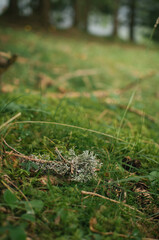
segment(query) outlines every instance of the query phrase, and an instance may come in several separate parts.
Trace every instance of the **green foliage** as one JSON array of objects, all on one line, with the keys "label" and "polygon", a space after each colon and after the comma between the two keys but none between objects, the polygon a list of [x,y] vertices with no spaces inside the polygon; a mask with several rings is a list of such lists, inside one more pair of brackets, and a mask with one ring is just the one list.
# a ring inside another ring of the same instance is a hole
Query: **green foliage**
[{"label": "green foliage", "polygon": [[19,226],[21,227],[17,227],[9,229],[11,239],[14,240],[25,240],[26,239],[26,235],[23,227]]},{"label": "green foliage", "polygon": [[17,198],[16,197],[11,191],[7,190],[6,190],[4,194],[4,200],[11,208],[15,208],[13,207],[15,206],[17,202]]},{"label": "green foliage", "polygon": [[149,176],[149,180],[151,181],[152,186],[157,185],[155,184],[159,184],[159,169],[158,171],[154,171],[150,172]]},{"label": "green foliage", "polygon": [[9,225],[5,227],[0,227],[0,235],[1,233],[5,234],[3,233],[8,232],[9,239],[14,240],[26,240],[26,234],[24,230],[24,227],[22,226],[18,226],[14,227],[10,225]]}]

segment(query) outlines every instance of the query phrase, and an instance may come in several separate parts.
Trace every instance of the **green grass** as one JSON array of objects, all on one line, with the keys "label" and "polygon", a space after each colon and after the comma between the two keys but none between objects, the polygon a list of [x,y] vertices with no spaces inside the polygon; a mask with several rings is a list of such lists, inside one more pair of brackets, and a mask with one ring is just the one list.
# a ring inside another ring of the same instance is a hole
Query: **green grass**
[{"label": "green grass", "polygon": [[[157,239],[159,233],[158,228],[158,212],[159,168],[158,164],[159,148],[158,134],[159,130],[158,93],[158,46],[150,47],[119,43],[112,43],[107,40],[100,41],[79,37],[66,37],[55,34],[37,33],[7,28],[0,30],[1,50],[17,54],[23,58],[16,63],[5,73],[1,79],[3,87],[10,88],[10,93],[0,93],[0,126],[21,111],[21,117],[0,129],[1,139],[5,138],[6,142],[18,151],[28,156],[32,154],[36,155],[49,153],[53,161],[56,157],[55,146],[66,155],[69,149],[74,148],[77,155],[86,150],[93,151],[101,161],[102,165],[97,178],[85,183],[74,182],[65,177],[60,177],[48,172],[45,178],[43,172],[36,172],[26,166],[23,169],[17,158],[5,154],[4,150],[11,151],[5,144],[1,142],[0,186],[0,233],[1,239],[23,240],[27,237],[34,239],[65,239],[80,240],[125,239],[137,239],[152,238]],[[80,70],[96,69],[98,73],[92,76],[80,77],[73,77],[66,81],[61,86],[57,79],[61,76]],[[51,98],[48,94],[59,93],[59,86],[64,88],[66,92],[90,92],[90,98],[85,98],[81,96],[77,98]],[[39,74],[44,74],[54,80],[54,85],[41,89],[39,82]],[[154,117],[154,122],[127,109],[131,102],[131,107],[144,112],[150,117]],[[108,97],[98,99],[92,92],[97,90],[104,90],[108,92]],[[97,196],[83,195],[81,191],[95,192],[109,199],[103,199]],[[119,95],[119,90],[125,87],[130,83],[136,84]],[[124,205],[123,202],[140,211],[140,213]],[[67,125],[55,125],[48,122],[56,122]],[[125,110],[121,108],[121,104],[125,106]],[[108,134],[113,137],[105,136]],[[140,81],[140,77],[144,79]],[[109,200],[117,200],[113,202]]]}]

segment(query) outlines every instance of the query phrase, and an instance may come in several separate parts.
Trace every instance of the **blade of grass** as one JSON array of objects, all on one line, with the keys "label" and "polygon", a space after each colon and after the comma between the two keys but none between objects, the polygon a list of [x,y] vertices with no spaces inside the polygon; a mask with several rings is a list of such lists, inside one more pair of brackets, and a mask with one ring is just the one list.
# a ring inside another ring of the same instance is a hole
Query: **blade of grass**
[{"label": "blade of grass", "polygon": [[134,91],[133,92],[131,96],[125,111],[121,121],[120,124],[119,128],[117,132],[117,138],[119,138],[120,132],[125,118],[128,111],[130,107],[132,102],[135,95],[136,90]]},{"label": "blade of grass", "polygon": [[108,134],[98,131],[90,129],[77,126],[73,125],[66,124],[62,123],[55,122],[39,121],[18,121],[20,122],[15,122],[10,124],[10,125],[21,124],[48,124],[61,126],[71,128],[77,129],[89,132],[99,134],[97,135],[102,135],[107,137],[113,139],[126,143],[129,143],[125,141],[124,140],[117,137],[113,136],[109,134]]}]

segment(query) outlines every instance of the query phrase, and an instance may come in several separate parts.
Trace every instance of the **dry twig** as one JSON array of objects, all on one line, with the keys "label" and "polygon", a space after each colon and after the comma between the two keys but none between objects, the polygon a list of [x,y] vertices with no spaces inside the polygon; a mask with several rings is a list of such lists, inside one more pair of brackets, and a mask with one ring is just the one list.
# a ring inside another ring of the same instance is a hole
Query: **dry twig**
[{"label": "dry twig", "polygon": [[[150,115],[146,113],[145,112],[135,108],[131,107],[127,108],[127,105],[117,103],[117,102],[112,99],[108,98],[104,101],[108,104],[111,104],[118,107],[122,109],[128,109],[126,110],[132,113],[134,113],[139,116],[144,117],[148,120],[155,123],[156,121],[156,119]],[[103,114],[104,116],[104,111]]]},{"label": "dry twig", "polygon": [[[5,151],[5,154],[9,156],[14,156],[18,158],[22,161],[27,160],[25,161],[30,161],[40,163],[42,164],[53,163],[53,161],[38,159],[36,159],[32,157],[26,156],[25,155],[20,153],[21,154],[15,153],[14,154],[11,150],[11,152]],[[56,162],[55,160],[54,162]]]},{"label": "dry twig", "polygon": [[[2,143],[3,141],[5,145],[12,150],[18,154],[22,155],[23,157],[23,154],[22,154],[12,147],[3,139],[2,138]],[[6,151],[5,150],[5,152],[6,152]]]},{"label": "dry twig", "polygon": [[55,149],[56,152],[64,162],[65,163],[67,163],[66,159],[64,158],[56,146]]},{"label": "dry twig", "polygon": [[[150,115],[145,113],[145,112],[142,111],[131,107],[130,108],[129,106],[128,111],[136,114],[142,117],[144,117],[150,121],[155,123],[156,121],[156,119]],[[126,109],[126,106],[121,104],[117,104],[117,106],[123,109]]]},{"label": "dry twig", "polygon": [[82,194],[86,195],[90,195],[99,197],[107,200],[113,202],[117,204],[121,204],[126,207],[137,212],[141,214],[144,214],[142,212],[135,208],[129,205],[119,201],[112,199],[109,198],[96,193],[84,191],[81,191]]},{"label": "dry twig", "polygon": [[8,188],[12,193],[13,191],[12,190],[8,184],[12,185],[22,196],[28,203],[30,207],[30,208],[32,211],[33,214],[34,212],[34,211],[31,204],[30,203],[28,199],[22,191],[11,181],[9,176],[7,175],[5,175],[2,177],[6,179],[2,180],[1,179],[2,184]]},{"label": "dry twig", "polygon": [[89,227],[90,225],[90,230],[95,233],[96,233],[106,236],[110,236],[115,234],[120,237],[125,238],[132,238],[132,239],[135,237],[129,236],[122,234],[111,232],[101,232],[94,228],[94,225],[98,224],[97,223],[97,222],[96,218],[91,218],[90,220],[90,224]]}]

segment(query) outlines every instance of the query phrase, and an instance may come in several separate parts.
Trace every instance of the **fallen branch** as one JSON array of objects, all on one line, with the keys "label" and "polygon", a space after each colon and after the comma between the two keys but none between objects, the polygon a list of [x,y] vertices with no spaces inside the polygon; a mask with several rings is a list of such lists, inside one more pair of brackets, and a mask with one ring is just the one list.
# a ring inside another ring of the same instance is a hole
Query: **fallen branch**
[{"label": "fallen branch", "polygon": [[58,161],[52,161],[40,159],[34,158],[35,157],[26,156],[22,154],[14,153],[11,151],[12,152],[5,151],[5,154],[9,156],[13,156],[18,158],[21,163],[26,162],[28,161],[36,163],[36,164],[38,167],[40,169],[44,171],[49,170],[51,170],[58,175],[59,175],[59,172],[56,171],[56,166],[62,166],[63,168],[63,163]]},{"label": "fallen branch", "polygon": [[21,158],[21,159],[30,161],[34,162],[43,163],[41,164],[46,163],[52,163],[52,161],[45,160],[39,159],[36,158],[36,159],[32,157],[25,156],[25,155],[19,152],[8,144],[3,138],[2,140],[6,146],[12,150],[13,151],[15,152],[11,152],[5,151],[4,153],[8,155],[12,155],[16,157]]},{"label": "fallen branch", "polygon": [[115,100],[108,98],[106,98],[105,102],[108,104],[110,104],[118,107],[122,109],[126,109],[127,109],[127,112],[128,111],[134,113],[139,116],[144,117],[148,120],[155,123],[156,121],[156,119],[150,115],[146,113],[145,112],[135,108],[131,107],[128,108],[128,109],[127,108],[127,105],[120,104],[115,101]]},{"label": "fallen branch", "polygon": [[46,96],[54,99],[69,98],[78,98],[80,97],[91,98],[91,96],[94,96],[98,98],[103,98],[108,96],[108,92],[107,91],[97,90],[98,91],[89,92],[91,93],[87,92],[83,92],[83,93],[78,92],[74,92],[60,93],[47,93]]},{"label": "fallen branch", "polygon": [[3,141],[5,145],[12,150],[18,154],[22,155],[24,154],[22,154],[12,147],[3,139],[2,138],[2,143]]},{"label": "fallen branch", "polygon": [[[61,158],[61,153],[59,154],[58,155],[57,161],[53,160],[51,162],[49,157],[49,160],[45,160],[41,159],[47,157],[47,155],[42,155],[38,154],[40,159],[37,159],[37,156],[33,155],[28,157],[22,154],[14,153],[12,152],[14,151],[8,152],[5,151],[5,154],[9,156],[11,155],[15,156],[14,157],[10,159],[14,162],[16,158],[21,162],[23,163],[28,161],[35,162],[37,166],[33,165],[32,164],[33,169],[35,166],[36,170],[36,171],[41,170],[44,172],[48,171],[53,172],[53,173],[66,178],[72,181],[81,182],[85,182],[97,177],[96,173],[96,169],[101,166],[101,165],[98,158],[97,160],[96,157],[93,153],[94,152],[85,151],[84,150],[82,154],[76,155],[73,149],[69,149],[67,157],[67,161],[64,162],[64,158]],[[58,157],[59,158],[60,158],[59,160],[63,160],[62,161],[58,161]]]},{"label": "fallen branch", "polygon": [[[9,152],[10,151],[5,151],[5,154],[9,156],[14,156],[18,158],[19,158],[20,161],[26,161],[24,160],[38,163],[45,164],[50,164],[48,163],[52,164],[53,162],[56,163],[58,162],[56,161],[52,161],[39,159],[28,156],[23,155],[25,154],[19,153],[14,153],[13,151]],[[12,149],[14,148],[8,147]],[[14,150],[14,151],[18,152],[15,150]]]},{"label": "fallen branch", "polygon": [[143,81],[156,75],[158,73],[156,71],[153,71],[149,72],[150,73],[144,75],[140,77],[137,77],[137,80],[133,82],[129,83],[129,84],[122,88],[117,90],[118,93],[121,94],[131,89],[132,88],[133,88],[138,84]]},{"label": "fallen branch", "polygon": [[86,195],[90,195],[94,196],[99,197],[112,202],[118,204],[120,204],[126,207],[139,213],[143,215],[143,213],[137,209],[129,205],[119,201],[112,199],[109,198],[96,193],[84,191],[81,191],[82,194]]},{"label": "fallen branch", "polygon": [[72,78],[83,77],[96,75],[100,72],[98,70],[94,69],[82,69],[78,70],[74,71],[76,72],[67,73],[62,76],[59,77],[55,80],[59,83],[57,84],[62,84]]},{"label": "fallen branch", "polygon": [[[154,122],[155,124],[156,120],[156,119],[150,115],[149,115],[142,111],[131,107],[130,108],[129,106],[128,111],[136,114],[149,120],[150,121]],[[117,104],[118,107],[122,109],[126,109],[126,106],[121,104]]]}]

